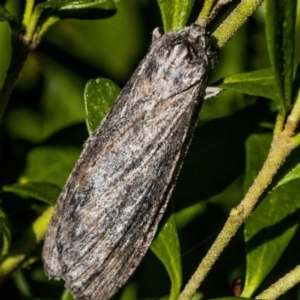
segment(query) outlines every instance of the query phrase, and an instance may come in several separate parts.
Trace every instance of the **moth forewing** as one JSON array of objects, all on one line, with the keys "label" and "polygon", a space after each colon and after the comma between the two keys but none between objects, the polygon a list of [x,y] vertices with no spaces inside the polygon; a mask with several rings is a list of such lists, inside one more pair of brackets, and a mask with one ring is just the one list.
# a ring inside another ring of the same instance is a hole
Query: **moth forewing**
[{"label": "moth forewing", "polygon": [[195,24],[176,32],[160,36],[156,33],[149,51],[123,90],[109,113],[91,137],[87,140],[82,153],[60,196],[45,239],[43,254],[45,272],[50,277],[57,279],[62,278],[77,299],[109,299],[126,281],[133,272],[145,254],[153,238],[170,196],[197,122],[197,117],[204,97],[208,72],[210,68],[205,30]]}]

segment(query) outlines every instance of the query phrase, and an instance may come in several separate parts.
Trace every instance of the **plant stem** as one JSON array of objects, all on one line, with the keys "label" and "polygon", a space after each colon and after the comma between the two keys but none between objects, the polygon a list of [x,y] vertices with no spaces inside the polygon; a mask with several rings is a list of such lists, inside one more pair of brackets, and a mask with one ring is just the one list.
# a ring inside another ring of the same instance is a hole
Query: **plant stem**
[{"label": "plant stem", "polygon": [[42,241],[44,237],[54,209],[53,205],[44,211],[33,223],[30,228],[26,230],[19,240],[14,244],[10,252],[10,254],[3,259],[0,265],[0,283],[10,276],[24,261],[29,253]]},{"label": "plant stem", "polygon": [[[300,266],[297,266],[296,268],[288,273],[256,297],[256,299],[277,299],[281,295],[298,283],[300,282]],[[287,120],[285,127],[286,132],[291,135],[295,130],[300,119],[300,89],[299,89],[297,98],[293,108]],[[292,139],[293,147],[297,147],[300,143],[300,135],[299,133]]]},{"label": "plant stem", "polygon": [[240,27],[245,23],[249,16],[251,16],[256,9],[262,4],[263,0],[242,0],[240,3],[231,13],[217,29],[212,35],[211,37],[216,40],[216,45],[218,48],[222,48]]},{"label": "plant stem", "polygon": [[[300,120],[300,86],[299,88],[297,98],[290,114],[287,119],[286,126],[286,130],[289,130],[290,132],[294,132]],[[295,142],[297,138],[297,136],[295,136],[293,141],[295,147],[299,145],[299,143],[297,142]]]},{"label": "plant stem", "polygon": [[288,290],[300,282],[300,266],[297,266],[297,267],[288,273],[267,289],[257,296],[256,295],[256,299],[269,299],[273,300],[278,298],[279,296],[283,294]]},{"label": "plant stem", "polygon": [[276,120],[275,127],[274,125],[274,130],[273,134],[276,136],[278,136],[282,130],[283,129],[286,115],[286,111],[285,109],[281,107],[279,110]]},{"label": "plant stem", "polygon": [[216,0],[206,0],[204,3],[203,7],[197,20],[195,23],[201,26],[205,26],[206,24],[206,19],[209,18],[210,13]]},{"label": "plant stem", "polygon": [[33,10],[34,4],[35,1],[33,0],[27,0],[26,3],[26,4],[23,17],[23,24],[26,28],[27,27],[30,21],[31,15]]},{"label": "plant stem", "polygon": [[198,25],[205,27],[209,24],[211,20],[215,17],[218,12],[223,6],[232,1],[233,0],[206,0],[202,9],[195,23]]},{"label": "plant stem", "polygon": [[16,34],[12,34],[11,39],[11,44],[12,52],[11,56],[10,65],[7,71],[5,80],[2,87],[0,91],[0,123],[1,123],[4,112],[9,101],[9,99],[18,79],[21,70],[27,57],[31,50],[31,45],[30,41],[25,40],[22,35]]},{"label": "plant stem", "polygon": [[[220,233],[212,246],[185,287],[178,299],[179,300],[186,300],[191,299],[207,275],[209,271],[236,232],[252,212],[260,197],[272,180],[277,171],[294,148],[293,138],[292,137],[295,127],[295,123],[288,125],[288,121],[287,124],[279,136],[274,136],[268,156],[260,172],[244,198],[238,206],[232,210],[229,217]],[[293,120],[297,120],[297,118],[293,118]]]}]

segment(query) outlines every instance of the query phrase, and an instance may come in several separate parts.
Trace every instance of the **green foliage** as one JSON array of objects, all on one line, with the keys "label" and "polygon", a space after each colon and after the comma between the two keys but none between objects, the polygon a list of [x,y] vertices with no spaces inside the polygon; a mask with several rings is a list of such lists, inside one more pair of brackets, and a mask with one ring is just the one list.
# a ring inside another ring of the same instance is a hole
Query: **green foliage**
[{"label": "green foliage", "polygon": [[16,30],[17,28],[17,22],[15,18],[6,8],[1,5],[0,6],[0,22],[2,22],[7,21],[10,25],[13,30]]},{"label": "green foliage", "polygon": [[178,295],[179,295],[182,282],[181,257],[180,259],[180,247],[176,227],[175,216],[171,215],[167,222],[163,226],[155,240],[152,242],[151,249],[155,254],[162,262],[167,270],[168,273],[171,280],[171,290],[169,298],[170,300],[177,299]]},{"label": "green foliage", "polygon": [[[6,37],[10,34],[13,42],[17,32],[24,40],[20,50],[30,46],[30,53],[24,66],[15,65],[12,61],[6,78],[22,69],[18,83],[10,97],[1,125],[0,146],[0,182],[2,190],[0,201],[0,295],[10,292],[10,299],[72,299],[71,293],[63,288],[63,284],[47,280],[42,269],[40,244],[45,234],[56,200],[80,154],[84,142],[105,116],[128,79],[149,45],[151,30],[162,22],[165,32],[173,31],[187,25],[188,20],[195,21],[200,12],[199,2],[191,0],[125,0],[79,0],[25,1],[25,8],[17,1],[0,1],[0,49],[3,60],[0,64],[0,81],[7,70],[6,59],[12,55],[10,43]],[[254,16],[220,53],[214,74],[215,84],[224,89],[222,95],[203,104],[199,123],[172,196],[171,215],[165,216],[165,221],[145,258],[131,279],[114,298],[124,300],[147,299],[176,299],[222,228],[232,208],[237,206],[261,170],[270,149],[281,136],[288,116],[299,94],[300,68],[293,56],[299,55],[299,28],[295,22],[298,12],[297,1],[281,1],[266,0],[265,6],[257,11]],[[289,157],[281,161],[279,170],[260,195],[255,209],[245,221],[243,231],[240,229],[192,299],[251,299],[280,278],[298,264],[300,182],[300,151],[296,148]],[[237,277],[243,281],[242,295],[234,293],[230,285]],[[297,285],[279,299],[299,299],[299,289]],[[299,127],[295,127],[291,137],[294,146],[299,145]],[[227,16],[224,9],[208,30],[213,33],[218,21]],[[206,1],[207,7],[211,7],[218,1]],[[0,91],[0,105],[4,94],[3,87]],[[238,17],[242,18],[247,12],[239,12]],[[237,214],[243,207],[233,211]],[[294,116],[291,121],[299,122]],[[7,87],[14,89],[14,83]],[[61,20],[71,18],[80,20]]]},{"label": "green foliage", "polygon": [[266,31],[267,43],[272,67],[274,72],[274,76],[277,84],[276,88],[277,88],[281,101],[284,107],[289,107],[291,102],[293,77],[294,53],[294,44],[296,13],[297,1],[289,1],[279,0],[275,5],[275,2],[271,0],[266,0]]},{"label": "green foliage", "polygon": [[99,78],[95,80],[90,80],[86,85],[84,93],[85,103],[85,108],[87,116],[86,115],[87,127],[90,134],[97,128],[102,120],[108,112],[111,106],[112,106],[120,92],[120,88],[112,81],[108,79],[103,78]]},{"label": "green foliage", "polygon": [[1,258],[8,254],[9,252],[10,245],[11,241],[11,236],[9,228],[8,228],[6,223],[2,216],[0,216],[0,228],[1,238],[0,245],[1,249],[0,258]]},{"label": "green foliage", "polygon": [[[298,227],[300,202],[295,200],[293,195],[297,194],[299,188],[300,180],[290,180],[290,182],[275,188],[266,195],[264,200],[246,222],[244,231],[246,244],[247,273],[246,274],[245,288],[243,291],[243,296],[252,296],[254,291],[258,288],[266,277],[276,264],[293,237]],[[247,161],[245,184],[247,189],[259,171],[264,159],[267,155],[271,139],[271,135],[251,135],[248,140],[246,145]]]},{"label": "green foliage", "polygon": [[194,0],[158,0],[158,2],[160,9],[164,26],[164,30],[165,32],[172,31],[180,29],[185,26],[190,14],[194,4]]},{"label": "green foliage", "polygon": [[50,205],[55,205],[57,199],[61,191],[62,190],[55,185],[47,182],[46,183],[40,182],[29,182],[27,183],[15,184],[4,186],[3,187],[3,191],[8,192],[10,192],[25,198],[33,198],[44,202]]},{"label": "green foliage", "polygon": [[276,91],[276,87],[274,78],[273,73],[271,69],[262,69],[260,70],[232,75],[225,78],[220,82],[219,86],[224,89],[231,90],[250,95],[263,97],[277,101],[280,99],[277,93],[273,91]]}]

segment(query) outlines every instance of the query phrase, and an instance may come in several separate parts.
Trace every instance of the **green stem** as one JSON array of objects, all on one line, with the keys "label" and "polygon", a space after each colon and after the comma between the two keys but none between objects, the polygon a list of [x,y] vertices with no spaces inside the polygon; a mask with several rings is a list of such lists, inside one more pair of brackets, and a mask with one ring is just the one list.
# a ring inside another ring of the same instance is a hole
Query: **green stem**
[{"label": "green stem", "polygon": [[50,17],[43,23],[39,33],[39,39],[41,39],[49,28],[55,23],[61,19],[58,17],[53,16],[51,17]]},{"label": "green stem", "polygon": [[3,256],[8,254],[11,242],[11,235],[10,231],[7,226],[5,221],[0,214],[0,230],[2,237],[2,247],[0,255],[1,255],[0,257],[4,257]]},{"label": "green stem", "polygon": [[300,133],[299,133],[296,135],[295,136],[293,139],[293,143],[295,148],[299,146],[300,144]]},{"label": "green stem", "polygon": [[3,116],[5,110],[12,92],[14,88],[19,77],[20,72],[29,53],[30,53],[31,49],[30,43],[29,43],[23,39],[23,36],[14,33],[11,37],[11,44],[12,52],[11,56],[10,65],[7,71],[6,77],[2,87],[0,91],[0,123],[1,123]]},{"label": "green stem", "polygon": [[[224,249],[240,227],[249,216],[256,205],[260,197],[272,180],[277,171],[294,148],[299,145],[299,136],[293,137],[295,131],[300,120],[300,91],[298,97],[291,112],[286,121],[283,132],[274,135],[269,154],[261,170],[253,184],[239,205],[235,208],[232,211],[222,230],[214,243],[202,261],[186,286],[178,299],[182,300],[186,300],[191,298],[207,275],[209,271]],[[263,298],[270,299],[269,297],[261,297]]]},{"label": "green stem", "polygon": [[26,230],[19,240],[13,245],[10,252],[8,256],[3,259],[0,265],[0,283],[10,276],[17,268],[19,268],[26,258],[29,253],[42,241],[44,237],[54,209],[53,205],[44,211],[33,223],[30,228]]},{"label": "green stem", "polygon": [[267,289],[257,296],[256,295],[256,299],[272,299],[272,300],[276,299],[298,283],[300,282],[300,266],[297,266],[296,268],[288,273]]},{"label": "green stem", "polygon": [[34,4],[35,1],[33,0],[27,0],[26,3],[26,4],[23,17],[23,24],[26,28],[27,27],[30,21],[31,15],[33,10]]},{"label": "green stem", "polygon": [[232,1],[233,0],[206,0],[202,9],[195,23],[201,26],[206,27],[210,22],[216,15],[221,8],[228,3]]},{"label": "green stem", "polygon": [[206,0],[204,3],[203,7],[197,20],[195,23],[201,26],[205,26],[206,25],[206,21],[205,20],[209,18],[211,11],[216,1],[217,0]]},{"label": "green stem", "polygon": [[285,109],[284,110],[281,106],[280,108],[276,119],[276,122],[274,128],[274,135],[277,136],[281,133],[283,129],[286,116]]},{"label": "green stem", "polygon": [[231,211],[231,213],[222,230],[212,246],[185,287],[178,299],[179,300],[186,300],[191,299],[207,275],[209,271],[236,232],[252,212],[260,197],[272,180],[277,171],[293,149],[293,145],[290,137],[284,130],[279,137],[274,137],[269,154],[261,170],[253,184],[239,205]]},{"label": "green stem", "polygon": [[26,28],[26,32],[24,38],[28,40],[32,40],[34,36],[38,31],[37,25],[40,17],[43,11],[43,10],[39,5],[37,6],[36,6],[31,16],[27,27]]},{"label": "green stem", "polygon": [[[294,105],[292,110],[290,114],[287,119],[286,126],[287,127],[286,130],[293,132],[295,131],[298,124],[299,124],[300,118],[300,86],[299,88],[297,98]],[[299,134],[295,136],[293,140],[294,147],[297,147],[299,144]]]},{"label": "green stem", "polygon": [[[295,132],[300,120],[300,89],[299,89],[297,98],[290,114],[286,120],[284,130],[279,133],[275,131],[268,156],[262,168],[254,182],[243,199],[237,207],[232,210],[230,215],[223,228],[212,246],[185,287],[178,299],[179,300],[190,300],[207,275],[211,268],[236,232],[249,216],[255,207],[260,197],[272,180],[277,171],[294,148],[300,144],[300,134],[294,136]],[[272,291],[273,286],[258,296],[257,299],[276,299],[270,296],[273,292],[285,291],[284,286],[289,289],[292,285],[286,283],[290,279],[294,284],[300,281],[300,270],[296,269],[283,278],[285,284],[280,280],[274,284],[276,291]],[[279,112],[276,122],[281,124],[283,113]]]},{"label": "green stem", "polygon": [[231,13],[217,29],[212,35],[211,37],[216,40],[216,45],[218,48],[222,48],[234,34],[246,21],[261,4],[262,4],[263,0],[242,0],[240,3]]}]

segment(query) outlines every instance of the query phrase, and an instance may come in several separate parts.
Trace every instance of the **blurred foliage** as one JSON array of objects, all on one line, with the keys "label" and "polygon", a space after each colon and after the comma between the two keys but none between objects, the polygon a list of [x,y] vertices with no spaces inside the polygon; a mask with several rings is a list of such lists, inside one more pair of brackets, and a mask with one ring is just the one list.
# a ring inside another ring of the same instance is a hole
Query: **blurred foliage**
[{"label": "blurred foliage", "polygon": [[[151,40],[151,31],[158,26],[163,27],[159,6],[156,0],[122,0],[116,3],[117,14],[109,18],[98,20],[77,20],[69,19],[58,22],[48,31],[36,51],[30,54],[6,111],[0,134],[0,180],[3,190],[0,196],[0,213],[1,227],[5,229],[0,245],[5,244],[5,254],[11,239],[13,243],[45,208],[45,203],[52,203],[63,186],[80,153],[82,146],[88,135],[84,98],[84,87],[88,80],[105,77],[123,87],[147,50]],[[234,75],[223,82],[228,89],[215,99],[206,101],[201,111],[199,124],[172,197],[165,220],[175,211],[181,251],[182,271],[182,283],[186,282],[224,224],[230,209],[240,201],[244,192],[244,179],[251,181],[250,172],[257,173],[256,165],[249,168],[249,159],[253,159],[253,164],[261,164],[260,158],[268,147],[263,138],[272,134],[276,105],[273,101],[262,97],[276,98],[277,94],[272,89],[269,94],[257,90],[252,96],[239,94]],[[210,82],[217,82],[221,78],[239,73],[270,68],[265,35],[264,6],[262,6],[227,44],[220,54],[216,68]],[[0,287],[0,299],[11,299],[71,299],[70,294],[64,290],[62,282],[48,281],[43,273],[40,258],[42,247],[38,246],[26,260],[25,268],[18,271]],[[201,292],[210,299],[232,294],[231,283],[237,278],[245,279],[246,260],[243,232],[240,231],[216,264],[201,288]],[[160,261],[149,250],[147,255],[126,286],[116,295],[114,299],[157,299],[170,293],[170,278]],[[298,206],[291,208],[288,204],[286,209],[293,219],[287,221],[290,231],[281,237],[288,248],[277,256],[275,267],[265,280],[266,273],[258,279],[261,290],[282,276],[299,262],[299,230],[293,227],[298,216],[293,213]],[[4,79],[10,58],[9,25],[0,21],[0,86]],[[287,187],[299,203],[300,192],[295,181],[300,177],[294,176],[293,181],[268,198],[269,202],[284,201],[277,198]],[[5,7],[18,18],[22,15],[24,1],[10,0]],[[298,17],[296,27],[295,61],[300,61],[300,18]],[[300,162],[299,151],[287,162],[287,172],[294,170]],[[296,287],[279,299],[300,299],[300,288]],[[202,4],[200,0],[195,2],[188,23],[195,20]],[[258,228],[253,229],[250,222],[245,229],[249,239],[253,241]],[[263,82],[266,74],[261,71],[258,86]],[[255,143],[256,137],[265,148],[261,150]],[[241,86],[242,77],[238,83],[244,93],[249,86]],[[213,31],[218,24],[217,20],[209,29]],[[89,126],[91,132],[95,125],[94,119]],[[268,80],[264,84],[272,86]],[[268,268],[273,269],[273,261]]]}]

